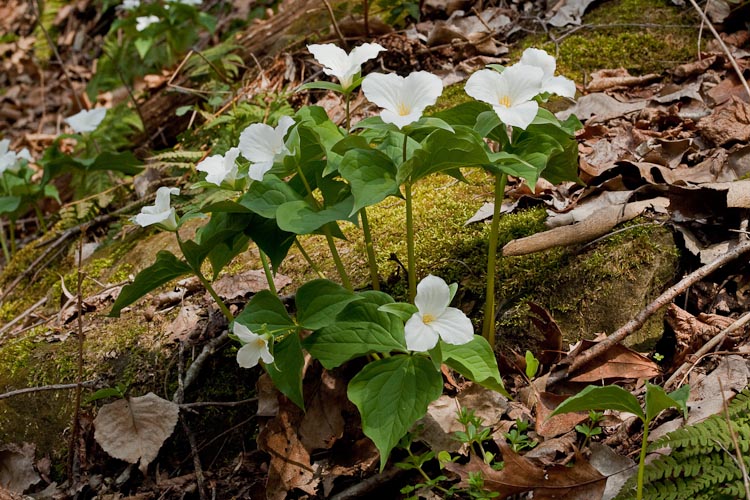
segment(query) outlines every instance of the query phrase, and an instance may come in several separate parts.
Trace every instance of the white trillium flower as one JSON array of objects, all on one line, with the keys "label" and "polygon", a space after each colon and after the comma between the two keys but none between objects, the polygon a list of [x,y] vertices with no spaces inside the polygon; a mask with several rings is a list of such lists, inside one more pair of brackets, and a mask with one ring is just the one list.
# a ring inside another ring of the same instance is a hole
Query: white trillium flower
[{"label": "white trillium flower", "polygon": [[89,110],[83,110],[78,113],[67,118],[65,120],[76,133],[85,133],[94,131],[100,124],[106,115],[107,109],[102,107]]},{"label": "white trillium flower", "polygon": [[538,103],[532,99],[541,92],[541,85],[543,77],[543,69],[523,64],[517,64],[507,68],[501,73],[487,69],[478,71],[471,75],[466,84],[465,90],[468,95],[476,99],[490,104],[502,122],[508,125],[525,129],[535,119],[538,109]]},{"label": "white trillium flower", "polygon": [[258,123],[248,126],[240,135],[238,148],[243,157],[251,162],[248,175],[253,180],[262,181],[264,174],[271,169],[275,161],[291,154],[284,142],[284,137],[289,129],[296,123],[290,116],[284,116],[279,119],[278,125],[274,128],[268,125]]},{"label": "white trillium flower", "polygon": [[10,140],[6,139],[0,141],[0,175],[7,170],[16,173],[20,167],[19,160],[26,160],[29,162],[33,161],[33,160],[27,148],[24,148],[18,153],[9,149],[10,144]]},{"label": "white trillium flower", "polygon": [[224,155],[213,155],[206,158],[197,165],[196,169],[207,173],[206,181],[221,187],[222,182],[226,182],[233,185],[238,177],[238,168],[236,164],[236,160],[240,152],[239,148],[233,147],[227,151]]},{"label": "white trillium flower", "polygon": [[405,324],[405,336],[407,348],[413,351],[427,351],[434,348],[440,338],[448,344],[461,345],[470,342],[474,336],[473,326],[469,318],[460,310],[449,306],[451,296],[449,287],[443,279],[429,274],[418,284],[415,302],[418,312],[414,313]]},{"label": "white trillium flower", "polygon": [[239,366],[243,368],[251,368],[257,365],[261,359],[265,364],[273,363],[274,357],[270,352],[268,346],[268,339],[264,336],[258,335],[242,324],[235,322],[233,325],[233,332],[240,340],[244,344],[238,351],[236,357]]},{"label": "white trillium flower", "polygon": [[348,90],[352,85],[354,76],[360,72],[362,64],[367,61],[376,57],[378,53],[387,49],[376,43],[367,43],[356,47],[348,54],[341,48],[333,44],[315,44],[306,46],[308,50],[323,67],[325,74],[331,76],[335,76],[339,81],[344,90]]},{"label": "white trillium flower", "polygon": [[152,24],[157,23],[161,20],[158,16],[152,15],[147,16],[136,17],[136,30],[140,32],[148,28]]},{"label": "white trillium flower", "polygon": [[427,106],[433,105],[441,94],[443,89],[443,84],[439,77],[428,72],[418,71],[410,74],[405,78],[392,73],[388,74],[374,73],[367,76],[362,83],[362,89],[367,99],[384,109],[380,115],[383,122],[395,124],[399,129],[419,119]]},{"label": "white trillium flower", "polygon": [[158,189],[154,206],[148,206],[142,207],[141,212],[130,220],[143,227],[155,224],[159,224],[166,229],[174,232],[177,228],[176,212],[174,208],[170,206],[170,195],[179,195],[180,191],[178,188],[171,188],[163,186]]},{"label": "white trillium flower", "polygon": [[543,77],[540,91],[565,97],[574,98],[576,90],[575,83],[571,80],[562,76],[554,76],[556,68],[556,59],[543,50],[534,48],[528,48],[523,53],[519,63],[537,67],[542,69],[543,73]]},{"label": "white trillium flower", "polygon": [[125,10],[132,10],[137,9],[140,5],[140,0],[124,0],[120,7]]}]

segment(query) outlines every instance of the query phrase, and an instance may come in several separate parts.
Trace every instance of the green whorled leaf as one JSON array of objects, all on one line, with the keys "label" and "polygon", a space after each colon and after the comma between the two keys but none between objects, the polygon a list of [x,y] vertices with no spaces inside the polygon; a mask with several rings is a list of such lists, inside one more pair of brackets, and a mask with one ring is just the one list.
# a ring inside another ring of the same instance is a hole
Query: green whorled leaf
[{"label": "green whorled leaf", "polygon": [[275,220],[263,218],[256,215],[245,228],[245,232],[268,257],[271,261],[272,266],[275,272],[286,257],[291,247],[296,239],[296,235],[292,233],[284,231],[278,227]]},{"label": "green whorled leaf", "polygon": [[431,116],[439,118],[452,126],[459,126],[473,127],[477,121],[477,117],[482,113],[492,109],[487,104],[472,100],[438,112]]},{"label": "green whorled leaf", "polygon": [[405,322],[414,314],[418,312],[417,306],[409,303],[393,303],[391,304],[385,304],[379,307],[379,311],[381,311],[395,316]]},{"label": "green whorled leaf", "polygon": [[293,201],[299,201],[303,199],[289,184],[272,174],[265,174],[263,181],[256,181],[251,184],[245,194],[238,200],[238,204],[267,219],[275,219],[278,208],[285,203]]},{"label": "green whorled leaf", "polygon": [[18,196],[2,196],[0,199],[0,214],[9,213],[13,213],[21,206],[22,198]]},{"label": "green whorled leaf", "polygon": [[275,386],[286,396],[300,408],[304,410],[304,401],[302,384],[303,378],[304,356],[299,336],[296,334],[291,334],[275,345],[273,350],[274,360],[273,364],[266,364],[265,369],[273,381]]},{"label": "green whorled leaf", "polygon": [[563,413],[588,411],[595,410],[606,410],[608,409],[632,413],[636,415],[645,422],[646,417],[641,408],[637,398],[627,391],[618,386],[613,385],[601,387],[589,385],[578,394],[569,398],[562,403],[552,412],[551,416]]},{"label": "green whorled leaf", "polygon": [[396,180],[397,168],[386,154],[374,149],[356,149],[348,151],[344,156],[339,167],[339,172],[350,184],[352,194],[354,198],[354,204],[350,215],[355,213],[364,207],[375,205],[390,195],[395,195],[399,193],[399,186]]},{"label": "green whorled leaf", "polygon": [[492,165],[488,166],[488,170],[497,171],[525,179],[529,185],[530,189],[534,189],[537,181],[547,165],[548,157],[541,153],[529,153],[523,156],[503,151],[491,154]]},{"label": "green whorled leaf", "polygon": [[62,204],[57,187],[53,184],[44,185],[43,190],[44,196],[55,199],[58,203]]},{"label": "green whorled leaf", "polygon": [[[389,353],[395,351],[406,352],[405,346],[390,332],[377,323],[366,321],[353,322],[337,321],[315,332],[304,341],[304,346],[313,357],[319,360],[326,369],[332,369],[354,358],[372,353]],[[401,336],[403,341],[403,330]]]},{"label": "green whorled leaf", "polygon": [[309,82],[299,86],[296,90],[298,91],[313,90],[329,90],[341,93],[343,93],[343,89],[341,85],[333,82],[316,81],[314,82]]},{"label": "green whorled leaf", "polygon": [[212,202],[207,204],[201,208],[201,212],[206,213],[222,212],[225,213],[251,213],[251,211],[246,207],[233,200],[220,200],[222,201]]},{"label": "green whorled leaf", "polygon": [[47,184],[53,178],[72,169],[87,171],[109,170],[116,171],[129,175],[134,175],[142,171],[142,163],[129,151],[119,153],[106,151],[92,158],[75,158],[61,152],[55,145],[46,150],[44,155],[40,162],[44,167],[44,172],[42,184]]},{"label": "green whorled leaf", "polygon": [[341,129],[332,121],[323,107],[317,106],[304,106],[299,109],[295,115],[296,120],[301,124],[306,125],[310,125],[317,135],[318,142],[329,153],[335,144],[345,136]]},{"label": "green whorled leaf", "polygon": [[238,255],[246,251],[248,247],[250,239],[246,234],[239,233],[230,240],[227,240],[216,245],[210,250],[207,256],[212,268],[212,279],[216,280],[222,269],[227,265]]},{"label": "green whorled leaf", "polygon": [[542,175],[545,179],[554,184],[569,181],[575,182],[582,185],[583,183],[578,176],[578,159],[579,155],[578,148],[578,144],[575,139],[571,139],[562,144],[562,149],[554,152],[549,159]]},{"label": "green whorled leaf", "polygon": [[393,304],[394,300],[391,296],[383,292],[372,290],[361,291],[355,294],[362,299],[348,304],[337,316],[337,321],[369,321],[377,323],[389,330],[394,326],[393,322],[401,323],[402,328],[404,323],[386,313],[379,310],[379,308],[388,304]]},{"label": "green whorled leaf", "polygon": [[686,403],[689,396],[689,385],[685,385],[676,391],[667,394],[662,387],[646,382],[645,404],[646,422],[650,422],[663,410],[670,408],[677,408],[683,411],[687,418],[687,408]]},{"label": "green whorled leaf", "polygon": [[180,247],[184,257],[191,269],[192,270],[200,270],[202,262],[204,261],[209,251],[209,247],[203,247],[197,244],[195,241],[189,240],[182,242]]},{"label": "green whorled leaf", "polygon": [[332,147],[331,151],[343,156],[348,152],[355,149],[362,149],[367,150],[371,148],[371,141],[362,135],[349,135],[340,140]]},{"label": "green whorled leaf", "polygon": [[277,223],[280,228],[285,231],[297,234],[311,234],[326,224],[339,220],[348,220],[352,211],[354,203],[354,198],[350,197],[334,205],[318,211],[306,201],[302,200],[284,203],[277,209],[276,216]]},{"label": "green whorled leaf", "polygon": [[489,344],[483,337],[477,335],[468,343],[461,345],[448,344],[441,341],[441,347],[443,358],[443,363],[455,370],[465,377],[483,386],[509,397],[501,379],[496,359],[493,351]]},{"label": "green whorled leaf", "polygon": [[419,142],[436,129],[441,129],[452,133],[454,131],[453,127],[442,119],[432,116],[423,116],[417,121],[405,126],[402,131],[411,138]]},{"label": "green whorled leaf", "polygon": [[400,184],[409,179],[413,182],[429,175],[458,167],[464,167],[480,165],[485,165],[489,161],[482,138],[471,128],[456,126],[454,134],[445,130],[439,129],[429,135],[423,142],[421,148],[415,151],[413,156],[399,168],[397,179]]},{"label": "green whorled leaf", "polygon": [[415,151],[421,147],[420,143],[413,138],[397,132],[393,132],[385,135],[384,137],[380,137],[375,141],[376,149],[386,154],[396,166],[401,166],[404,162],[404,155],[403,151],[404,145],[404,141],[406,138],[406,159],[413,157]]},{"label": "green whorled leaf", "polygon": [[145,59],[154,42],[154,38],[150,37],[146,37],[142,38],[137,38],[134,42],[135,47],[138,53],[142,60]]},{"label": "green whorled leaf", "polygon": [[509,142],[507,131],[507,127],[501,121],[498,116],[494,111],[490,110],[482,113],[477,116],[477,120],[473,127],[480,135],[496,142],[500,145],[500,149],[504,149],[508,146]]},{"label": "green whorled leaf", "polygon": [[348,388],[348,397],[357,407],[361,415],[363,431],[374,443],[380,452],[380,470],[383,470],[391,451],[417,420],[424,416],[430,403],[438,398],[442,392],[442,376],[435,369],[430,360],[423,356],[396,355],[369,363],[350,382]]},{"label": "green whorled leaf", "polygon": [[171,253],[167,251],[161,251],[157,254],[155,263],[150,266],[139,273],[131,284],[124,286],[117,298],[109,314],[110,317],[119,317],[121,310],[160,286],[172,280],[183,276],[192,272],[190,266],[186,263],[180,260]]},{"label": "green whorled leaf", "polygon": [[399,130],[397,126],[393,124],[383,122],[380,116],[371,116],[373,117],[366,118],[360,121],[351,128],[356,129],[377,130],[397,132]]},{"label": "green whorled leaf", "polygon": [[261,334],[265,332],[271,333],[275,336],[281,336],[297,328],[296,325],[288,313],[285,307],[276,294],[271,293],[269,290],[261,290],[253,296],[240,314],[235,319],[235,321],[245,326],[255,333]]},{"label": "green whorled leaf", "polygon": [[351,302],[362,299],[362,297],[329,280],[323,279],[317,279],[309,282],[301,286],[297,292],[295,299],[297,310],[297,320],[299,325],[310,330],[317,330],[335,322],[338,314]]}]

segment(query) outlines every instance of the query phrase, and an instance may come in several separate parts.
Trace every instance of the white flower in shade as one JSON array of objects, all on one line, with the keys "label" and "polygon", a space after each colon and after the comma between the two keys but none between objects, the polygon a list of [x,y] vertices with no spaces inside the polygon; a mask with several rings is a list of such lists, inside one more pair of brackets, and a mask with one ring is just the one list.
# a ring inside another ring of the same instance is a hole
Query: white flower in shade
[{"label": "white flower in shade", "polygon": [[501,73],[487,69],[478,71],[471,75],[466,84],[465,90],[468,95],[476,99],[490,104],[502,122],[508,125],[525,129],[535,119],[538,109],[538,103],[532,99],[541,92],[541,86],[543,75],[542,69],[537,67],[523,64],[517,64],[507,68]]},{"label": "white flower in shade", "polygon": [[161,20],[158,16],[152,15],[147,16],[136,17],[136,30],[140,32],[148,28],[152,24],[157,23]]},{"label": "white flower in shade", "polygon": [[132,10],[137,9],[140,5],[140,0],[124,0],[120,7],[125,10]]},{"label": "white flower in shade", "polygon": [[243,368],[251,368],[257,365],[261,359],[266,364],[274,362],[274,357],[270,352],[268,346],[268,339],[264,336],[256,334],[242,324],[235,322],[233,325],[233,332],[244,345],[238,351],[236,357],[239,366]]},{"label": "white flower in shade", "polygon": [[202,0],[168,0],[172,3],[179,3],[184,5],[197,6],[202,4]]},{"label": "white flower in shade", "polygon": [[251,162],[248,175],[251,179],[261,181],[265,173],[272,168],[274,162],[291,153],[284,143],[284,137],[289,129],[296,123],[290,116],[284,116],[279,119],[278,125],[274,128],[268,125],[258,123],[248,126],[240,135],[238,148],[243,157]]},{"label": "white flower in shade", "polygon": [[366,43],[355,48],[348,54],[341,48],[333,44],[315,44],[306,46],[308,50],[323,67],[323,71],[330,76],[335,76],[339,81],[344,90],[348,90],[352,85],[354,76],[360,72],[362,64],[367,61],[376,57],[378,53],[387,49],[376,43]]},{"label": "white flower in shade", "polygon": [[528,48],[523,53],[519,63],[537,67],[542,69],[543,73],[543,77],[540,91],[565,97],[574,98],[576,90],[575,83],[571,80],[562,76],[555,76],[556,62],[555,58],[543,50],[534,48]]},{"label": "white flower in shade", "polygon": [[106,108],[101,107],[88,110],[83,110],[78,113],[67,118],[65,120],[76,133],[82,133],[94,131],[98,127],[105,117],[107,110]]},{"label": "white flower in shade", "polygon": [[443,279],[429,274],[418,284],[415,302],[418,312],[414,313],[405,324],[405,336],[407,348],[414,351],[426,351],[433,348],[440,339],[449,344],[460,345],[470,342],[474,336],[473,325],[467,316],[457,308],[449,307],[451,296],[449,287]]},{"label": "white flower in shade", "polygon": [[20,167],[19,161],[23,159],[31,162],[33,160],[27,148],[23,149],[18,153],[9,149],[10,141],[11,140],[5,139],[0,141],[0,175],[7,170],[16,173]]},{"label": "white flower in shade", "polygon": [[227,182],[233,186],[238,177],[238,168],[236,162],[240,150],[234,146],[223,155],[213,155],[206,158],[197,165],[196,169],[207,173],[206,181],[221,187],[222,182]]},{"label": "white flower in shade", "polygon": [[163,186],[158,189],[154,206],[148,206],[142,207],[141,212],[130,220],[143,227],[155,224],[159,224],[166,229],[174,232],[177,228],[176,212],[174,208],[170,206],[170,196],[179,194],[180,190],[177,188],[171,188]]},{"label": "white flower in shade", "polygon": [[392,73],[388,74],[374,73],[367,76],[362,83],[362,89],[367,99],[384,109],[380,116],[385,123],[394,123],[399,129],[419,119],[427,106],[433,105],[441,94],[443,89],[443,84],[439,77],[428,72],[420,71],[411,73],[405,78]]}]

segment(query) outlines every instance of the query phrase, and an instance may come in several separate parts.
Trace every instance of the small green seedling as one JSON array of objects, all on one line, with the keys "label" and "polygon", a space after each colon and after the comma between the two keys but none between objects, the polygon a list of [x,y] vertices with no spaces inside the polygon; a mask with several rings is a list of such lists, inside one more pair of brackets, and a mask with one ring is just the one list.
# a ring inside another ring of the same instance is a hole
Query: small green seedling
[{"label": "small green seedling", "polygon": [[527,350],[525,354],[525,360],[526,364],[525,373],[528,379],[531,380],[535,377],[538,371],[540,364],[539,360],[535,357],[531,351]]}]

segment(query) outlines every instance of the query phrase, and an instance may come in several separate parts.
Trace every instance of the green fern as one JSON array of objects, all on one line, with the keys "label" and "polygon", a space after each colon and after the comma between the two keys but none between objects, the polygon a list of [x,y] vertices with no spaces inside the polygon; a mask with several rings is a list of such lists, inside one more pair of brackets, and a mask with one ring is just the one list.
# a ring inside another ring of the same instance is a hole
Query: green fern
[{"label": "green fern", "polygon": [[160,153],[152,156],[147,159],[147,166],[161,170],[182,169],[191,169],[195,163],[199,161],[203,157],[205,153],[201,151],[195,151],[176,150]]},{"label": "green fern", "polygon": [[[652,452],[669,446],[671,453],[658,458],[646,466],[644,474],[644,485],[643,498],[655,500],[709,500],[746,498],[742,474],[736,461],[735,450],[725,415],[713,415],[704,421],[672,432],[652,443],[648,449]],[[746,457],[750,444],[750,387],[734,397],[728,409],[729,416],[746,468],[750,469],[750,457]],[[616,500],[627,500],[635,498],[635,476],[624,485]]]}]

